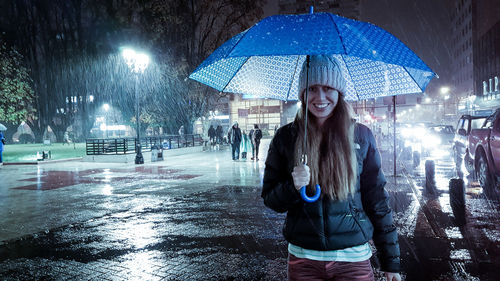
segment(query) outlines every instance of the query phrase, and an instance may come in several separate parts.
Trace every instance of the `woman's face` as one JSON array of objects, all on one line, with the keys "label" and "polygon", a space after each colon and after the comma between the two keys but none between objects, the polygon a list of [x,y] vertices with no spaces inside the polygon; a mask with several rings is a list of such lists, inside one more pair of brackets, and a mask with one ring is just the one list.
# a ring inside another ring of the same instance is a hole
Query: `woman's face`
[{"label": "woman's face", "polygon": [[308,97],[308,109],[311,114],[315,116],[320,125],[332,114],[338,102],[339,96],[339,92],[335,89],[329,86],[316,84],[316,85],[309,86]]}]

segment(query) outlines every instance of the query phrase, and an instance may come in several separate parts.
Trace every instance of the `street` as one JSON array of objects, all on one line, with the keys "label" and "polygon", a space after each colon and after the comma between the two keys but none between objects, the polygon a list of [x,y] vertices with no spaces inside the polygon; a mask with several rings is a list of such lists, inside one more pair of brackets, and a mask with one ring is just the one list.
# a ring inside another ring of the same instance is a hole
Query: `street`
[{"label": "street", "polygon": [[[285,214],[278,214],[265,207],[260,196],[260,188],[269,139],[263,139],[259,163],[247,160],[232,161],[228,150],[198,152],[166,158],[163,162],[147,163],[143,165],[71,162],[36,165],[10,165],[0,168],[0,176],[3,180],[0,187],[0,276],[2,280],[53,279],[60,280],[286,280],[286,242],[280,232]],[[384,149],[381,153],[396,224],[398,228],[403,280],[500,280],[500,244],[499,201],[486,196],[473,180],[466,181],[466,224],[460,227],[450,205],[448,180],[456,175],[454,161],[436,160],[436,192],[431,194],[425,190],[425,157],[415,170],[409,161],[398,161],[396,178],[392,169],[392,151]],[[377,280],[381,280],[381,272],[375,272]],[[376,259],[372,256],[372,264],[377,264]]]}]

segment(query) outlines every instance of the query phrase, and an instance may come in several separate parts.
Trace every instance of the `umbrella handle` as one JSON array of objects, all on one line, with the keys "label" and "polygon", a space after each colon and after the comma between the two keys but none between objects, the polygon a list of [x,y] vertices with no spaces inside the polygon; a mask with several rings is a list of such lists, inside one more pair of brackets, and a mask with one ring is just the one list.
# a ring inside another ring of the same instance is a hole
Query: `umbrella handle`
[{"label": "umbrella handle", "polygon": [[314,202],[320,197],[321,193],[320,185],[318,184],[316,184],[316,190],[315,194],[311,197],[309,197],[306,193],[306,186],[301,187],[300,192],[301,196],[304,201],[308,203],[312,203]]}]

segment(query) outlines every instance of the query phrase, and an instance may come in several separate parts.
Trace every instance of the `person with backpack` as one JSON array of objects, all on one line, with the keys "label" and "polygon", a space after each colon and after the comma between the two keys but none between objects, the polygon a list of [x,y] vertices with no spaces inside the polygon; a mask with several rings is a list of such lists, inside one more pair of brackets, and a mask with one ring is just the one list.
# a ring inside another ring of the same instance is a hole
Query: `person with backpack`
[{"label": "person with backpack", "polygon": [[252,148],[253,148],[252,152],[252,156],[251,160],[255,160],[254,159],[257,161],[260,159],[258,158],[260,142],[262,137],[262,132],[259,128],[257,124],[254,124],[254,128],[252,136]]}]

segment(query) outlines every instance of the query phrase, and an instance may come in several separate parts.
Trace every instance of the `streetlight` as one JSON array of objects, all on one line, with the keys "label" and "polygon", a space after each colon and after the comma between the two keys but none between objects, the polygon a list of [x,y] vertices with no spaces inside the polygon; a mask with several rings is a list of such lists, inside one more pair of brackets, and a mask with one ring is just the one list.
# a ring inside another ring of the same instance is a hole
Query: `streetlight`
[{"label": "streetlight", "polygon": [[147,67],[149,63],[149,56],[145,54],[135,52],[133,49],[125,48],[122,51],[122,55],[131,71],[134,75],[135,79],[135,83],[134,87],[136,103],[136,128],[137,134],[136,149],[136,153],[135,164],[144,164],[144,159],[141,151],[140,136],[139,104],[138,91],[137,93],[138,78],[139,74],[142,74]]},{"label": "streetlight", "polygon": [[450,92],[450,88],[446,86],[444,86],[440,88],[440,94],[442,95],[443,99],[443,119],[446,115],[446,105],[447,101],[450,97],[449,92]]},{"label": "streetlight", "polygon": [[440,93],[443,95],[447,95],[449,93],[450,89],[450,88],[445,86],[440,88]]}]

